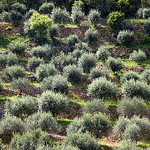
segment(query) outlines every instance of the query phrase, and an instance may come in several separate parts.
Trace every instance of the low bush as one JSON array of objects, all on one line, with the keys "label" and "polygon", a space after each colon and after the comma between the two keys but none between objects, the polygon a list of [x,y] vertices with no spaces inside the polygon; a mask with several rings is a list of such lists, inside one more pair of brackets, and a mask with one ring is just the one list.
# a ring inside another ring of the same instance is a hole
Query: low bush
[{"label": "low bush", "polygon": [[3,85],[1,79],[0,81],[0,92],[4,91],[3,90]]},{"label": "low bush", "polygon": [[33,13],[38,13],[36,10],[32,9],[31,9],[27,12],[26,12],[25,16],[25,20],[27,20],[31,17]]},{"label": "low bush", "polygon": [[133,98],[134,97],[138,97],[144,99],[149,99],[150,97],[150,89],[149,85],[146,85],[148,84],[140,81],[135,81],[132,79],[133,80],[126,81],[123,86],[123,92],[125,95],[125,96]]},{"label": "low bush", "polygon": [[53,148],[53,150],[80,150],[80,149],[71,145],[65,145],[61,144],[63,145],[59,145]]},{"label": "low bush", "polygon": [[5,105],[5,110],[7,114],[9,114],[22,118],[27,117],[32,114],[36,112],[37,110],[37,108],[35,104],[36,101],[31,97],[25,96],[27,97],[23,97],[15,99],[11,101],[7,101]]},{"label": "low bush", "polygon": [[121,68],[122,70],[124,66],[120,58],[114,59],[116,58],[110,57],[109,57],[106,63],[107,63],[108,67],[115,73],[121,70]]},{"label": "low bush", "polygon": [[93,81],[88,87],[88,95],[91,96],[102,99],[107,99],[116,97],[118,90],[117,86],[113,83],[112,82],[107,80],[106,78],[102,77],[100,78],[98,78],[94,80]]},{"label": "low bush", "polygon": [[14,3],[12,6],[12,10],[18,11],[19,12],[23,15],[26,13],[27,9],[25,5],[20,3]]},{"label": "low bush", "polygon": [[141,63],[146,60],[146,54],[141,50],[137,50],[139,51],[133,51],[133,53],[131,53],[129,59],[136,62]]},{"label": "low bush", "polygon": [[109,17],[107,21],[107,24],[110,28],[115,30],[118,29],[122,22],[125,18],[125,17],[124,13],[116,11],[117,12],[113,12],[109,14]]},{"label": "low bush", "polygon": [[14,79],[12,83],[11,81],[10,87],[11,85],[11,88],[15,90],[19,90],[20,94],[21,95],[23,91],[25,91],[30,88],[30,83],[28,79],[24,78],[19,78],[15,80]]},{"label": "low bush", "polygon": [[0,2],[0,15],[2,13],[4,9],[4,5]]},{"label": "low bush", "polygon": [[123,83],[132,79],[134,79],[136,81],[140,79],[140,77],[138,73],[137,72],[129,71],[124,74],[123,75],[121,78],[121,82]]},{"label": "low bush", "polygon": [[45,91],[47,92],[43,92],[39,102],[40,109],[43,111],[48,112],[50,111],[53,115],[54,116],[65,110],[66,106],[68,105],[68,101],[65,96],[59,93],[55,93],[51,91]]},{"label": "low bush", "polygon": [[79,67],[83,70],[83,72],[89,73],[91,68],[95,67],[96,63],[96,59],[94,55],[91,53],[87,54],[89,53],[85,53],[79,58],[78,63]]},{"label": "low bush", "polygon": [[134,33],[132,31],[126,30],[122,30],[124,31],[120,31],[117,36],[117,39],[119,43],[123,45],[127,45],[131,44],[134,40]]},{"label": "low bush", "polygon": [[148,8],[149,9],[145,8],[142,10],[143,16],[144,19],[148,19],[150,16],[150,9]]},{"label": "low bush", "polygon": [[104,62],[107,60],[110,55],[110,53],[106,47],[102,46],[101,45],[98,49],[97,53],[96,51],[96,55],[98,59],[98,60],[102,60]]},{"label": "low bush", "polygon": [[75,51],[77,49],[83,52],[90,52],[91,50],[91,49],[88,45],[87,43],[83,42],[78,42],[80,43],[76,43],[74,47]]},{"label": "low bush", "polygon": [[20,66],[15,65],[15,66],[8,67],[4,70],[4,74],[7,79],[11,81],[14,79],[22,78],[25,77],[26,73],[25,74],[24,68],[23,68]]},{"label": "low bush", "polygon": [[82,118],[78,118],[74,119],[72,123],[71,123],[67,129],[67,135],[68,135],[79,132],[80,133],[84,133],[88,132],[92,134],[91,135],[97,138],[99,138],[106,134],[110,128],[110,125],[107,119],[103,114],[99,113],[100,114],[92,114],[94,115],[89,114],[85,114]]},{"label": "low bush", "polygon": [[91,100],[90,102],[86,102],[88,103],[83,107],[83,112],[86,113],[91,113],[92,114],[101,112],[102,113],[106,113],[108,110],[108,106],[104,103],[101,101],[103,100],[95,99],[93,100]]},{"label": "low bush", "polygon": [[122,21],[121,26],[120,24],[119,30],[122,31],[124,30],[125,32],[126,30],[133,31],[134,29],[133,23],[132,25],[130,22],[126,21]]},{"label": "low bush", "polygon": [[8,46],[7,46],[10,51],[17,54],[18,55],[23,55],[25,50],[26,50],[27,46],[23,43],[18,41],[17,42],[13,41],[9,43]]},{"label": "low bush", "polygon": [[101,13],[96,10],[92,10],[89,12],[88,19],[92,24],[96,26],[98,24],[101,22]]},{"label": "low bush", "polygon": [[94,29],[94,28],[90,28],[86,31],[85,35],[85,39],[88,43],[93,44],[91,43],[97,42],[98,38],[98,35],[97,30]]},{"label": "low bush", "polygon": [[14,54],[10,52],[6,57],[7,61],[7,66],[12,66],[17,64],[18,62],[18,57]]},{"label": "low bush", "polygon": [[108,80],[109,76],[109,71],[107,69],[103,68],[99,69],[100,68],[95,68],[91,69],[89,76],[89,77],[91,80],[101,77],[106,77]]},{"label": "low bush", "polygon": [[66,44],[70,47],[68,48],[73,48],[71,47],[75,46],[75,44],[79,42],[79,39],[77,35],[69,35],[66,39]]},{"label": "low bush", "polygon": [[122,115],[125,117],[131,118],[132,117],[135,115],[142,116],[146,113],[147,109],[147,107],[144,101],[145,100],[143,100],[139,98],[134,97],[133,99],[129,98],[126,98],[122,100],[118,103],[118,106],[117,111]]},{"label": "low bush", "polygon": [[51,60],[52,56],[56,55],[55,54],[54,48],[50,45],[46,44],[47,45],[39,46],[35,47],[31,49],[31,55],[37,57],[43,58],[45,60]]},{"label": "low bush", "polygon": [[78,133],[73,133],[75,134],[71,134],[65,139],[64,144],[65,145],[73,145],[71,146],[76,147],[80,149],[81,150],[99,150],[99,148],[100,148],[98,144],[95,140],[95,139],[90,136],[90,134],[86,133],[82,134]]},{"label": "low bush", "polygon": [[146,70],[142,73],[141,78],[144,82],[145,81],[149,86],[150,82],[150,70]]},{"label": "low bush", "polygon": [[36,77],[38,81],[42,81],[45,77],[52,76],[56,75],[57,73],[57,71],[55,67],[53,66],[55,65],[49,64],[41,64],[38,68],[37,66],[36,73]]},{"label": "low bush", "polygon": [[80,7],[76,6],[74,7],[72,7],[71,17],[73,21],[73,23],[78,24],[76,25],[80,25],[81,21],[84,19],[84,15],[85,15],[82,11]]},{"label": "low bush", "polygon": [[146,20],[148,21],[145,21],[144,26],[144,30],[146,34],[150,35],[150,20]]},{"label": "low bush", "polygon": [[53,22],[53,23],[60,24],[66,24],[64,23],[68,22],[69,18],[69,14],[66,9],[56,8],[55,7],[52,11],[51,18]]},{"label": "low bush", "polygon": [[40,6],[39,11],[42,15],[43,14],[51,14],[51,13],[54,8],[54,4],[52,3],[44,3]]},{"label": "low bush", "polygon": [[0,57],[0,68],[2,69],[6,67],[7,63],[7,55],[3,54],[1,54]]},{"label": "low bush", "polygon": [[48,34],[50,38],[53,38],[58,36],[59,34],[59,26],[57,24],[53,24],[48,30]]},{"label": "low bush", "polygon": [[43,59],[38,58],[34,57],[33,57],[29,59],[28,62],[27,66],[29,70],[35,72],[37,67],[41,64],[45,64],[44,63]]},{"label": "low bush", "polygon": [[143,8],[139,8],[137,12],[137,17],[141,19],[143,18]]},{"label": "low bush", "polygon": [[81,80],[81,75],[82,75],[80,70],[74,65],[71,65],[64,67],[63,72],[64,77],[66,77],[68,81],[70,81],[74,83],[79,83]]},{"label": "low bush", "polygon": [[72,56],[78,60],[82,55],[83,53],[83,51],[78,49],[76,49],[72,52]]},{"label": "low bush", "polygon": [[10,13],[4,11],[3,13],[2,11],[2,17],[3,21],[8,22],[12,21],[11,20],[10,15]]},{"label": "low bush", "polygon": [[51,113],[47,112],[48,113],[44,112],[39,112],[35,113],[31,115],[27,118],[26,117],[25,123],[27,130],[34,130],[39,128],[43,131],[45,131],[49,133],[53,133],[57,130],[58,126],[58,125],[55,119],[52,115]]},{"label": "low bush", "polygon": [[39,129],[35,130],[31,130],[27,132],[23,133],[23,135],[18,135],[20,134],[15,135],[12,139],[9,146],[9,149],[14,150],[22,149],[23,150],[36,150],[39,146],[40,145],[50,145],[50,139],[48,135],[49,134],[47,134]]}]

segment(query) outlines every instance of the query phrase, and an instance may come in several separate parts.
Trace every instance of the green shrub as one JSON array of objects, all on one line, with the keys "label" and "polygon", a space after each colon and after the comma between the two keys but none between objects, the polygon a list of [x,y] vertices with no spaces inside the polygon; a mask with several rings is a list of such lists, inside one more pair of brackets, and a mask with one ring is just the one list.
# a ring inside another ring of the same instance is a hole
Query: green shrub
[{"label": "green shrub", "polygon": [[65,66],[63,70],[63,74],[65,78],[66,77],[68,81],[70,81],[74,83],[79,83],[81,80],[81,71],[74,65],[68,65],[70,66]]},{"label": "green shrub", "polygon": [[96,51],[96,55],[98,59],[98,60],[102,60],[104,62],[107,60],[110,55],[110,53],[106,47],[102,46],[101,45],[98,49],[97,53]]},{"label": "green shrub", "polygon": [[83,53],[83,51],[78,49],[76,49],[72,52],[72,56],[78,60],[81,56]]},{"label": "green shrub", "polygon": [[146,34],[150,35],[150,20],[146,20],[148,21],[145,21],[144,26],[144,30]]},{"label": "green shrub", "polygon": [[6,57],[7,59],[7,66],[12,66],[17,64],[18,62],[18,57],[14,54],[10,52]]},{"label": "green shrub", "polygon": [[4,74],[7,79],[11,81],[14,79],[22,78],[25,77],[26,73],[25,74],[24,68],[23,68],[20,66],[15,65],[15,66],[8,67],[4,70]]},{"label": "green shrub", "polygon": [[3,85],[1,79],[0,81],[0,92],[4,91],[3,90]]},{"label": "green shrub", "polygon": [[68,93],[68,90],[67,79],[62,76],[59,76],[57,75],[53,77],[51,76],[47,78],[44,78],[42,82],[42,88],[45,92],[47,90],[52,90],[56,92],[67,93]]},{"label": "green shrub", "polygon": [[146,112],[147,111],[147,107],[144,101],[145,100],[143,100],[139,98],[134,97],[133,99],[129,98],[126,98],[122,100],[118,103],[118,106],[117,111],[122,115],[125,117],[131,118],[133,115],[143,116]]},{"label": "green shrub", "polygon": [[137,17],[141,19],[143,18],[143,8],[139,8],[137,12]]},{"label": "green shrub", "polygon": [[142,73],[141,78],[144,82],[145,81],[149,86],[150,82],[150,70],[146,70]]},{"label": "green shrub", "polygon": [[91,50],[87,43],[83,42],[78,42],[80,43],[76,43],[74,47],[75,51],[77,49],[84,52],[90,52]]},{"label": "green shrub", "polygon": [[52,76],[56,75],[57,74],[57,70],[55,69],[54,65],[50,64],[41,64],[38,68],[37,66],[36,73],[36,77],[38,81],[42,81],[45,77]]},{"label": "green shrub", "polygon": [[106,63],[107,63],[108,67],[115,73],[121,70],[121,68],[122,70],[124,66],[120,58],[116,58],[118,59],[111,57],[109,57]]},{"label": "green shrub", "polygon": [[116,97],[118,90],[117,86],[113,83],[112,82],[107,80],[106,78],[102,77],[100,78],[98,78],[94,80],[93,81],[88,87],[88,95],[98,98],[103,99],[113,98]]},{"label": "green shrub", "polygon": [[64,144],[60,145],[59,147],[59,145],[53,148],[53,150],[80,150],[80,149],[71,145],[62,145]]},{"label": "green shrub", "polygon": [[52,3],[44,3],[40,6],[39,11],[41,14],[51,14],[52,11],[54,7],[54,4]]},{"label": "green shrub", "polygon": [[33,130],[31,130],[27,132],[23,133],[23,135],[22,136],[18,134],[13,137],[10,143],[9,148],[12,150],[20,150],[18,149],[27,150],[36,150],[37,147],[39,147],[39,145],[50,145],[50,139],[48,135],[49,134],[47,134],[39,129],[35,130],[31,131]]},{"label": "green shrub", "polygon": [[131,44],[134,40],[134,33],[132,31],[126,30],[127,31],[124,30],[122,31],[120,31],[117,36],[117,39],[119,43],[123,45],[127,45]]},{"label": "green shrub", "polygon": [[3,150],[3,144],[1,138],[0,141],[0,150]]},{"label": "green shrub", "polygon": [[38,13],[36,10],[32,9],[31,9],[27,12],[26,12],[25,16],[25,20],[28,20],[33,14],[34,13]]},{"label": "green shrub", "polygon": [[30,83],[28,79],[24,78],[20,78],[13,80],[14,81],[10,83],[12,84],[10,85],[12,89],[19,90],[20,94],[21,95],[23,91],[25,91],[30,88]]},{"label": "green shrub", "polygon": [[55,53],[54,49],[51,45],[45,44],[47,45],[39,46],[35,47],[31,49],[31,55],[37,57],[43,58],[45,60],[51,60],[52,56],[56,54]]},{"label": "green shrub", "polygon": [[12,136],[13,133],[17,133],[17,132],[21,133],[25,131],[25,129],[24,125],[21,120],[22,119],[17,118],[16,116],[8,115],[6,116],[1,120],[0,125],[0,136],[4,138],[9,138],[7,137]]},{"label": "green shrub", "polygon": [[119,30],[123,31],[123,30],[127,31],[125,30],[133,31],[134,29],[133,23],[132,25],[130,22],[129,22],[125,20],[124,22],[123,20],[120,26]]},{"label": "green shrub", "polygon": [[79,132],[81,133],[85,133],[88,132],[92,134],[90,135],[97,137],[95,138],[99,138],[106,134],[110,128],[110,125],[107,119],[103,114],[99,113],[100,114],[92,114],[94,115],[89,114],[85,114],[82,118],[78,118],[74,119],[72,123],[71,123],[67,129],[67,133],[68,135]]},{"label": "green shrub", "polygon": [[148,8],[149,9],[145,8],[142,10],[143,16],[144,19],[148,19],[150,16],[150,9]]},{"label": "green shrub", "polygon": [[91,70],[89,76],[89,77],[91,80],[101,77],[106,77],[108,80],[109,76],[109,71],[104,68],[98,69],[100,68],[94,68],[92,69]]},{"label": "green shrub", "polygon": [[0,15],[2,13],[4,9],[4,5],[0,2]]},{"label": "green shrub", "polygon": [[10,13],[4,11],[3,13],[2,11],[2,17],[3,21],[8,22],[12,21],[11,20],[10,15]]},{"label": "green shrub", "polygon": [[107,21],[107,24],[110,28],[115,30],[118,29],[122,22],[125,18],[125,17],[124,13],[116,11],[117,12],[113,12],[109,14],[109,17]]},{"label": "green shrub", "polygon": [[20,3],[15,3],[12,5],[12,9],[19,12],[23,15],[26,13],[27,9],[25,5]]},{"label": "green shrub", "polygon": [[27,119],[26,117],[25,123],[27,130],[34,130],[39,128],[43,131],[45,131],[49,133],[54,133],[58,127],[58,125],[55,119],[52,115],[51,113],[47,112],[48,113],[44,112],[37,112],[37,113],[30,115]]},{"label": "green shrub", "polygon": [[13,10],[10,12],[10,16],[11,22],[15,25],[17,25],[21,23],[23,17],[21,13],[15,10]]},{"label": "green shrub", "polygon": [[86,104],[83,108],[83,112],[86,113],[91,113],[92,114],[101,112],[102,113],[106,113],[108,110],[108,106],[104,103],[101,101],[103,100],[95,99],[93,100],[92,100],[86,103]]},{"label": "green shrub", "polygon": [[60,24],[65,24],[69,19],[69,13],[65,10],[67,9],[55,8],[52,10],[51,18],[53,22],[53,23]]},{"label": "green shrub", "polygon": [[89,73],[91,68],[95,67],[96,63],[96,59],[94,55],[92,53],[86,54],[88,53],[85,53],[79,58],[78,63],[79,67],[83,70],[83,72]]},{"label": "green shrub", "polygon": [[94,28],[90,28],[86,31],[85,35],[85,39],[88,43],[93,44],[91,43],[97,42],[98,38],[98,35],[97,30],[94,29]]},{"label": "green shrub", "polygon": [[137,50],[139,51],[133,51],[133,53],[131,53],[129,59],[136,62],[141,63],[146,60],[146,54],[141,50]]},{"label": "green shrub", "polygon": [[73,133],[75,134],[71,134],[65,139],[64,144],[65,145],[71,145],[80,149],[81,150],[99,150],[99,146],[97,142],[89,135],[91,134],[86,133],[82,134],[78,133]]},{"label": "green shrub", "polygon": [[136,81],[140,79],[140,77],[138,73],[137,72],[129,71],[127,73],[123,74],[123,76],[121,78],[121,82],[123,83],[132,79],[134,79]]},{"label": "green shrub", "polygon": [[96,10],[92,10],[89,12],[88,19],[93,25],[96,25],[100,23],[101,21],[101,16],[100,12],[99,12]]},{"label": "green shrub", "polygon": [[7,46],[10,51],[17,54],[18,55],[23,55],[25,50],[26,50],[27,46],[23,43],[18,41],[17,42],[13,41],[9,43],[8,46]]},{"label": "green shrub", "polygon": [[135,81],[132,79],[133,80],[126,81],[123,86],[123,91],[126,96],[129,97],[133,98],[134,96],[137,97],[144,99],[149,99],[150,97],[150,88],[148,84],[147,86],[147,83],[139,81]]},{"label": "green shrub", "polygon": [[56,115],[65,110],[65,109],[68,104],[68,102],[66,98],[67,97],[63,97],[65,96],[59,93],[55,93],[51,91],[45,91],[47,92],[43,92],[39,102],[40,109],[43,111],[48,112],[50,111],[53,115]]},{"label": "green shrub", "polygon": [[0,68],[2,69],[6,67],[7,63],[7,55],[3,54],[1,54],[0,57]]},{"label": "green shrub", "polygon": [[19,98],[9,101],[7,101],[5,105],[5,109],[6,113],[22,118],[26,117],[36,112],[37,110],[37,108],[35,104],[35,100],[31,97],[25,96],[27,97],[23,97]]},{"label": "green shrub", "polygon": [[48,30],[48,35],[52,38],[57,37],[59,34],[59,28],[57,24],[53,24]]},{"label": "green shrub", "polygon": [[36,68],[41,64],[45,64],[44,63],[43,59],[38,58],[34,57],[33,57],[29,59],[28,62],[27,66],[29,70],[35,72]]},{"label": "green shrub", "polygon": [[71,47],[75,46],[75,44],[79,42],[79,39],[77,35],[69,35],[66,39],[66,44],[70,47],[68,48],[73,48]]}]

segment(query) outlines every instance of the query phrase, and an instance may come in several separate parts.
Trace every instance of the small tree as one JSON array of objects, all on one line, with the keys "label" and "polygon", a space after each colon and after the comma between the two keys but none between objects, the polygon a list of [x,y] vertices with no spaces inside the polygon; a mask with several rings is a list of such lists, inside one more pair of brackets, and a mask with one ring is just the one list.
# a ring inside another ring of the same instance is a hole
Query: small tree
[{"label": "small tree", "polygon": [[50,36],[50,38],[54,39],[53,38],[58,36],[59,34],[59,26],[57,24],[53,24],[53,25],[49,27],[48,31],[48,35]]},{"label": "small tree", "polygon": [[18,62],[18,57],[14,54],[10,52],[6,57],[7,61],[7,66],[12,66],[17,64]]},{"label": "small tree", "polygon": [[43,14],[51,14],[51,13],[54,8],[54,4],[52,3],[44,3],[40,6],[39,11],[42,15]]},{"label": "small tree", "polygon": [[150,35],[150,20],[148,19],[144,24],[144,30],[146,34]]},{"label": "small tree", "polygon": [[32,9],[31,9],[27,12],[26,12],[25,16],[25,20],[27,20],[31,17],[33,13],[38,13],[36,10]]},{"label": "small tree", "polygon": [[12,9],[17,11],[21,13],[23,15],[26,13],[27,9],[25,5],[20,3],[15,3],[12,5]]},{"label": "small tree", "polygon": [[141,78],[142,80],[146,82],[147,82],[148,86],[150,83],[150,70],[146,70],[142,73]]}]

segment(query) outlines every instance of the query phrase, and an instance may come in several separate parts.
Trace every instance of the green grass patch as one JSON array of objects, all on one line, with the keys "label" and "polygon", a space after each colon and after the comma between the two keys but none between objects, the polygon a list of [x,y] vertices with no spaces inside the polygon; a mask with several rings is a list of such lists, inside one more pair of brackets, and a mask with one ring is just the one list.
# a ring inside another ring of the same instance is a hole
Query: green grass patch
[{"label": "green grass patch", "polygon": [[66,126],[70,124],[73,120],[65,119],[59,119],[58,122],[58,124],[60,124],[64,126]]},{"label": "green grass patch", "polygon": [[137,144],[139,147],[146,148],[150,147],[150,143],[141,143]]},{"label": "green grass patch", "polygon": [[132,66],[136,67],[140,67],[140,65],[138,65],[135,61],[131,61],[128,59],[122,59],[122,61],[123,61],[125,66],[130,67],[134,67]]},{"label": "green grass patch", "polygon": [[83,100],[81,100],[78,102],[74,100],[70,100],[69,103],[71,105],[82,106],[86,105],[86,102]]},{"label": "green grass patch", "polygon": [[78,25],[72,24],[65,24],[65,27],[80,27]]},{"label": "green grass patch", "polygon": [[133,22],[145,22],[147,20],[143,19],[129,19],[126,21]]},{"label": "green grass patch", "polygon": [[21,96],[6,96],[0,95],[0,101],[12,100],[20,97]]},{"label": "green grass patch", "polygon": [[31,85],[36,86],[40,86],[41,84],[42,83],[32,82]]},{"label": "green grass patch", "polygon": [[117,107],[117,101],[111,102],[113,101],[105,101],[106,104],[110,107]]}]

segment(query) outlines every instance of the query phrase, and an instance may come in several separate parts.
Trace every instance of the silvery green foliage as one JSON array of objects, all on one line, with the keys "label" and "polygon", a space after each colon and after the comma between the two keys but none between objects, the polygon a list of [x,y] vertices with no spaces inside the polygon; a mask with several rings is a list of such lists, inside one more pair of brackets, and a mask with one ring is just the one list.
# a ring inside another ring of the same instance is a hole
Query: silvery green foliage
[{"label": "silvery green foliage", "polygon": [[146,84],[148,83],[143,82],[136,80],[138,81],[134,81],[132,78],[131,80],[127,81],[123,84],[123,91],[124,95],[131,98],[136,97],[138,97],[144,99],[149,99],[150,97],[150,89],[149,85]]},{"label": "silvery green foliage", "polygon": [[46,112],[50,112],[49,111],[54,115],[56,115],[65,110],[66,106],[68,105],[68,101],[66,97],[63,95],[59,93],[55,93],[51,91],[45,91],[47,92],[43,92],[40,99],[39,104],[41,110]]},{"label": "silvery green foliage", "polygon": [[37,80],[41,82],[45,77],[53,76],[57,74],[58,71],[56,69],[54,65],[50,64],[41,64],[39,65],[41,66],[37,67],[36,72],[36,76]]},{"label": "silvery green foliage", "polygon": [[25,123],[27,130],[34,130],[39,128],[43,131],[45,131],[49,133],[55,133],[53,132],[57,131],[58,127],[57,121],[55,119],[52,115],[51,113],[47,112],[38,112],[36,113],[35,113],[31,115],[27,118],[26,117]]},{"label": "silvery green foliage", "polygon": [[53,22],[54,23],[58,24],[62,24],[66,23],[69,19],[69,14],[66,9],[62,9],[58,7],[59,8],[54,8],[52,11],[51,18]]},{"label": "silvery green foliage", "polygon": [[76,49],[72,52],[72,56],[78,60],[81,56],[83,53],[83,51],[78,49]]},{"label": "silvery green foliage", "polygon": [[87,102],[85,106],[83,106],[83,112],[86,113],[91,113],[92,114],[101,112],[102,113],[106,113],[108,110],[108,105],[107,105],[103,102],[101,101],[103,100],[95,99],[93,100],[92,100],[88,102]]},{"label": "silvery green foliage", "polygon": [[0,15],[4,10],[4,6],[0,1]]},{"label": "silvery green foliage", "polygon": [[69,35],[66,39],[66,43],[71,49],[74,45],[75,46],[76,43],[79,43],[79,39],[77,35]]},{"label": "silvery green foliage", "polygon": [[18,55],[22,55],[26,49],[27,48],[26,44],[23,43],[19,41],[15,42],[16,41],[13,41],[9,43],[8,46],[7,46],[10,51],[17,54]]},{"label": "silvery green foliage", "polygon": [[95,67],[96,63],[96,61],[97,61],[95,56],[91,53],[87,54],[89,53],[85,53],[79,58],[78,63],[79,67],[83,70],[83,72],[89,73],[91,69],[91,68]]},{"label": "silvery green foliage", "polygon": [[48,35],[52,38],[57,37],[59,34],[59,26],[57,24],[53,24],[53,25],[49,27],[48,31]]},{"label": "silvery green foliage", "polygon": [[13,81],[15,79],[22,78],[26,76],[26,74],[24,68],[20,67],[22,66],[15,65],[13,66],[8,67],[4,70],[4,74],[7,79],[11,81]]},{"label": "silvery green foliage", "polygon": [[82,75],[80,70],[74,65],[67,65],[69,66],[65,66],[63,70],[63,74],[65,78],[66,77],[68,81],[75,83],[79,83],[81,80],[81,75]]},{"label": "silvery green foliage", "polygon": [[[52,150],[81,150],[79,148],[75,147],[72,145],[66,145],[62,144],[62,145],[59,146],[59,145],[53,148]],[[43,150],[42,148],[41,150]]]},{"label": "silvery green foliage", "polygon": [[101,13],[96,10],[91,10],[89,13],[88,18],[89,22],[90,20],[92,24],[95,25],[99,24],[101,21]]},{"label": "silvery green foliage", "polygon": [[10,52],[6,57],[7,59],[7,66],[12,66],[17,64],[18,62],[18,57],[14,54]]},{"label": "silvery green foliage", "polygon": [[134,35],[133,31],[127,30],[122,30],[124,31],[120,31],[117,36],[117,39],[120,44],[125,45],[131,44],[134,40]]},{"label": "silvery green foliage", "polygon": [[12,81],[10,87],[13,89],[21,91],[20,92],[20,94],[24,91],[25,91],[30,88],[30,83],[28,79],[24,78],[20,78],[16,79]]},{"label": "silvery green foliage", "polygon": [[2,69],[6,67],[7,63],[7,55],[3,54],[1,54],[0,57],[0,68]]},{"label": "silvery green foliage", "polygon": [[77,6],[73,6],[75,7],[72,7],[71,17],[73,21],[73,23],[76,23],[74,24],[80,25],[81,21],[84,19],[84,15],[86,14],[83,13],[81,8]]},{"label": "silvery green foliage", "polygon": [[129,98],[124,98],[123,100],[119,101],[117,110],[122,116],[130,118],[134,116],[135,115],[142,116],[147,112],[147,108],[146,103],[142,99],[134,97],[133,99]]},{"label": "silvery green foliage", "polygon": [[54,150],[49,146],[45,146],[42,144],[41,144],[35,149],[38,150]]},{"label": "silvery green foliage", "polygon": [[62,76],[57,75],[53,77],[52,76],[48,76],[50,77],[44,79],[42,82],[42,88],[44,91],[49,90],[56,91],[54,92],[59,92],[64,94],[65,92],[65,94],[68,93],[68,88],[67,79],[66,78]]},{"label": "silvery green foliage", "polygon": [[37,67],[41,64],[45,64],[44,63],[43,59],[38,58],[34,57],[33,57],[29,59],[27,65],[28,69],[31,71],[35,72]]},{"label": "silvery green foliage", "polygon": [[144,26],[144,30],[146,34],[150,35],[150,22],[149,18],[146,22],[145,20]]},{"label": "silvery green foliage", "polygon": [[41,145],[46,146],[50,146],[50,139],[47,133],[46,133],[39,129],[35,129],[37,130],[31,130],[26,132],[21,135],[17,134],[13,137],[10,143],[9,148],[11,150],[21,150],[19,149],[26,150],[37,150],[37,146],[38,147]]},{"label": "silvery green foliage", "polygon": [[4,91],[3,90],[3,84],[1,80],[0,81],[0,92]]},{"label": "silvery green foliage", "polygon": [[3,150],[3,144],[1,138],[0,141],[0,150]]},{"label": "silvery green foliage", "polygon": [[120,30],[122,31],[124,30],[127,31],[125,30],[133,31],[134,29],[133,23],[132,25],[130,22],[129,22],[125,20],[125,21],[122,22],[120,26]]},{"label": "silvery green foliage", "polygon": [[2,17],[3,21],[8,22],[12,21],[11,20],[10,17],[10,13],[5,11],[3,12],[2,13]]},{"label": "silvery green foliage", "polygon": [[87,43],[83,42],[78,42],[80,43],[76,43],[74,47],[75,51],[77,49],[83,52],[90,52],[91,50],[91,49],[88,45]]},{"label": "silvery green foliage", "polygon": [[96,51],[96,55],[98,59],[98,60],[102,60],[104,62],[107,60],[110,55],[110,53],[106,47],[102,46],[101,45],[98,49],[97,53]]},{"label": "silvery green foliage", "polygon": [[54,8],[55,7],[53,3],[45,3],[47,2],[44,3],[40,6],[39,11],[41,14],[51,14],[51,13]]},{"label": "silvery green foliage", "polygon": [[27,9],[25,5],[20,3],[14,3],[12,6],[12,10],[13,10],[17,11],[23,15],[26,13]]},{"label": "silvery green foliage", "polygon": [[104,134],[105,136],[107,132],[110,128],[110,125],[107,118],[101,113],[97,113],[99,114],[92,114],[94,115],[89,114],[85,114],[82,118],[75,118],[72,123],[71,123],[67,129],[67,134],[70,135],[70,134],[77,133],[77,132],[82,134],[83,133],[89,132],[91,135],[97,138],[99,138],[103,136]]},{"label": "silvery green foliage", "polygon": [[123,63],[120,58],[116,58],[118,59],[111,57],[109,57],[106,62],[107,66],[115,73],[121,70],[121,68],[122,70],[124,66]]},{"label": "silvery green foliage", "polygon": [[83,133],[85,134],[81,133],[83,134],[78,133],[75,133],[71,134],[68,136],[67,137],[64,141],[64,145],[73,145],[71,146],[76,147],[80,149],[81,150],[99,150],[100,148],[96,140],[94,138],[93,139],[89,133]]},{"label": "silvery green foliage", "polygon": [[116,97],[118,90],[117,85],[112,82],[107,80],[107,79],[103,77],[99,77],[101,78],[98,78],[92,81],[92,82],[88,87],[88,95],[91,96],[102,99],[108,99]]},{"label": "silvery green foliage", "polygon": [[5,137],[12,135],[15,131],[15,133],[19,133],[17,132],[21,133],[25,131],[25,128],[23,123],[20,118],[15,117],[17,116],[8,115],[4,117],[3,117],[0,123],[0,135],[4,137]]},{"label": "silvery green foliage", "polygon": [[140,77],[138,73],[137,72],[129,71],[125,73],[124,73],[122,77],[121,78],[121,82],[123,83],[132,79],[134,79],[136,81],[140,79]]},{"label": "silvery green foliage", "polygon": [[25,16],[25,20],[31,19],[29,18],[31,17],[33,13],[38,13],[36,10],[32,9],[31,9],[27,12],[26,12]]},{"label": "silvery green foliage", "polygon": [[9,114],[22,118],[26,117],[36,112],[37,110],[37,108],[35,104],[36,100],[31,97],[25,96],[27,97],[23,97],[15,99],[12,101],[7,101],[5,105],[5,110],[7,114]]},{"label": "silvery green foliage", "polygon": [[107,69],[103,68],[95,68],[91,69],[89,76],[89,77],[91,80],[101,77],[106,77],[108,80],[109,76],[109,71]]},{"label": "silvery green foliage", "polygon": [[141,76],[141,79],[144,81],[149,85],[150,83],[150,70],[148,69],[144,71]]},{"label": "silvery green foliage", "polygon": [[137,17],[141,19],[143,18],[143,8],[139,8],[137,12]]},{"label": "silvery green foliage", "polygon": [[141,11],[143,12],[143,17],[144,19],[148,19],[150,16],[150,9],[149,8],[145,8]]},{"label": "silvery green foliage", "polygon": [[39,46],[35,47],[31,49],[31,55],[37,57],[43,58],[45,60],[51,60],[52,56],[56,55],[55,54],[55,51],[53,47],[51,45],[45,44],[47,45]]},{"label": "silvery green foliage", "polygon": [[10,11],[10,16],[11,22],[15,24],[15,25],[19,25],[17,24],[21,23],[23,17],[21,13],[15,10],[11,10],[13,11]]},{"label": "silvery green foliage", "polygon": [[94,28],[90,28],[86,31],[85,35],[85,39],[87,42],[93,44],[91,43],[97,42],[98,38],[98,34],[97,30],[94,29]]}]

